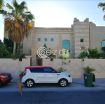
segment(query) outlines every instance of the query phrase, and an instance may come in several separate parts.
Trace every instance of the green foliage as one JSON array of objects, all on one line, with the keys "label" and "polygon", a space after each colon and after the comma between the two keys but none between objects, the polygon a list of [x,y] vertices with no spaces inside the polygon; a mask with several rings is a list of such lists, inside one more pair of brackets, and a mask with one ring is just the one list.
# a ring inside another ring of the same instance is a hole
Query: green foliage
[{"label": "green foliage", "polygon": [[16,59],[22,60],[20,59],[25,58],[25,54],[20,54],[16,53],[14,56],[12,53],[11,58]]},{"label": "green foliage", "polygon": [[4,38],[4,43],[7,49],[11,54],[13,50],[13,44],[12,40]]},{"label": "green foliage", "polygon": [[105,59],[105,52],[101,52],[103,53],[100,53],[100,58]]},{"label": "green foliage", "polygon": [[103,47],[101,48],[104,53],[105,53],[105,47]]},{"label": "green foliage", "polygon": [[[27,7],[25,1],[23,1],[19,3],[18,4],[17,0],[13,0],[12,4],[7,3],[5,7],[5,10],[3,7],[0,11],[0,15],[1,13],[5,18],[5,31],[6,31],[8,36],[14,43],[13,53],[15,56],[16,48],[16,44],[21,43],[21,41],[25,38],[23,37],[27,37],[30,33],[30,29],[31,30],[33,26],[32,21],[34,18],[34,17],[31,12],[29,12]],[[1,1],[3,0],[0,0]]]},{"label": "green foliage", "polygon": [[62,49],[62,50],[60,54],[60,58],[62,59],[66,59],[70,58],[70,51],[67,49]]},{"label": "green foliage", "polygon": [[0,58],[7,58],[11,57],[11,53],[7,50],[6,46],[2,43],[0,43]]},{"label": "green foliage", "polygon": [[89,54],[88,57],[91,58],[99,58],[100,56],[100,55],[97,49],[96,48],[94,49],[90,49],[88,50]]},{"label": "green foliage", "polygon": [[[101,2],[98,4],[98,8],[99,6],[103,11],[104,12],[105,12],[105,2]],[[103,18],[105,21],[105,14],[104,14]]]},{"label": "green foliage", "polygon": [[2,8],[3,4],[3,0],[0,0],[0,10]]},{"label": "green foliage", "polygon": [[87,58],[85,57],[90,58],[100,58],[100,54],[96,48],[92,49],[88,49],[87,53],[86,51],[81,52],[79,56],[79,58]]},{"label": "green foliage", "polygon": [[91,68],[88,66],[83,68],[84,72],[85,73],[89,74],[93,72],[94,71],[96,70],[93,68]]},{"label": "green foliage", "polygon": [[102,8],[103,11],[105,11],[105,3],[100,2],[98,5],[98,7]]},{"label": "green foliage", "polygon": [[44,43],[43,47],[47,48],[47,45],[45,44]]},{"label": "green foliage", "polygon": [[84,58],[88,57],[88,52],[83,51],[83,52],[80,53],[79,58]]},{"label": "green foliage", "polygon": [[66,71],[63,67],[59,67],[61,68],[58,68],[58,72],[62,72]]}]

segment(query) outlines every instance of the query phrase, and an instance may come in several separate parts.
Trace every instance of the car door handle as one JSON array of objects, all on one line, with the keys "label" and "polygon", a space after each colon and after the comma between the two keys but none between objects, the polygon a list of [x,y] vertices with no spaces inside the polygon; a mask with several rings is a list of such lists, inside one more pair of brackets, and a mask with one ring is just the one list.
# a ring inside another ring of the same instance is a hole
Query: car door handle
[{"label": "car door handle", "polygon": [[56,74],[59,75],[61,74]]}]

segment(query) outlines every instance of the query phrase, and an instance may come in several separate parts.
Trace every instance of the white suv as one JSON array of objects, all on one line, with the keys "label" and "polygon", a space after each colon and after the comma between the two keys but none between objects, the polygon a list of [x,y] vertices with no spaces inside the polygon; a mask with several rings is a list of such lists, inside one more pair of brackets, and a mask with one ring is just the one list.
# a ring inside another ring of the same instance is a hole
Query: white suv
[{"label": "white suv", "polygon": [[21,78],[22,83],[27,87],[33,87],[35,84],[40,83],[58,83],[60,86],[65,87],[70,83],[72,83],[72,79],[70,75],[71,74],[69,74],[66,72],[58,72],[51,67],[47,66],[28,66],[30,67],[26,67],[24,73]]}]

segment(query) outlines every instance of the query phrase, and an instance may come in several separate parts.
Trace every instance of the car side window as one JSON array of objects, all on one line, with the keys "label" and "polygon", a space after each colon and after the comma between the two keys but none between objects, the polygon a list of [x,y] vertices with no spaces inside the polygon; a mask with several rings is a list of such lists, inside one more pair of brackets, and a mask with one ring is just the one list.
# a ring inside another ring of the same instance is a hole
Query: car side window
[{"label": "car side window", "polygon": [[54,68],[49,68],[45,67],[47,68],[43,68],[44,73],[56,73],[58,72],[53,69]]},{"label": "car side window", "polygon": [[39,73],[43,72],[43,68],[32,68],[29,70],[33,73]]}]

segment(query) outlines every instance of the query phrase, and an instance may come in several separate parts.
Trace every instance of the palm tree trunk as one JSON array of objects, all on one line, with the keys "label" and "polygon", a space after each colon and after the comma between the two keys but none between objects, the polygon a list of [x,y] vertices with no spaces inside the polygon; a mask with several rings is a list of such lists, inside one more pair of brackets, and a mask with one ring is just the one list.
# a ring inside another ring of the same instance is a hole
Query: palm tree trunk
[{"label": "palm tree trunk", "polygon": [[16,49],[16,42],[14,42],[13,45],[13,54],[15,57]]}]

